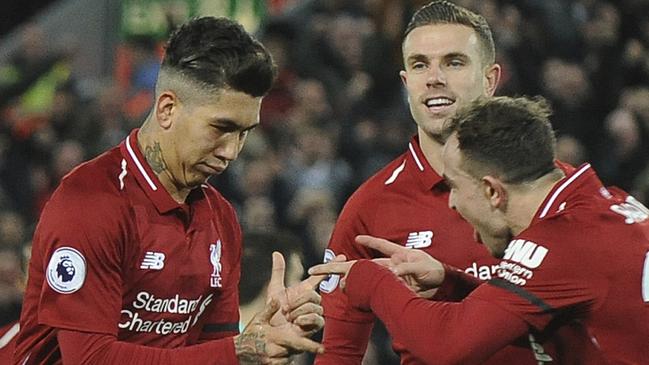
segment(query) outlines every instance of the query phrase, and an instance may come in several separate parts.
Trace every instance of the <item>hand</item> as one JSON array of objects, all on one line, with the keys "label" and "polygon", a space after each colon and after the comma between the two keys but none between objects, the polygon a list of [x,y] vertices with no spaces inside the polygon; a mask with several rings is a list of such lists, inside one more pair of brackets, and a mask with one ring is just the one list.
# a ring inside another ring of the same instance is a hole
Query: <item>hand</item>
[{"label": "hand", "polygon": [[302,352],[324,353],[324,349],[322,345],[296,333],[291,323],[275,326],[270,324],[271,317],[279,312],[280,304],[273,298],[248,324],[240,335],[234,336],[235,351],[241,365],[263,364],[278,365],[287,365],[291,363],[290,355]]},{"label": "hand", "polygon": [[271,278],[268,287],[267,301],[277,300],[280,303],[282,311],[277,313],[270,322],[275,325],[280,325],[288,322],[294,325],[296,333],[302,336],[308,336],[320,330],[324,325],[323,310],[320,304],[321,298],[319,294],[315,291],[319,284],[327,276],[311,276],[297,284],[286,289],[284,282],[285,274],[285,261],[282,255],[278,252],[274,252],[272,257],[273,261]]},{"label": "hand", "polygon": [[313,266],[307,271],[311,275],[331,275],[329,274],[341,275],[339,286],[342,289],[344,289],[346,285],[346,277],[348,273],[351,268],[356,262],[356,260],[349,261],[345,261],[346,257],[343,255],[338,255],[333,261],[326,263]]},{"label": "hand", "polygon": [[445,274],[443,265],[437,260],[423,251],[404,247],[387,240],[365,235],[360,235],[354,240],[359,244],[378,251],[389,257],[389,260],[381,259],[373,260],[377,263],[387,267],[398,276],[415,292],[419,295],[426,298],[430,298],[434,292],[434,289],[440,286],[444,279]]}]

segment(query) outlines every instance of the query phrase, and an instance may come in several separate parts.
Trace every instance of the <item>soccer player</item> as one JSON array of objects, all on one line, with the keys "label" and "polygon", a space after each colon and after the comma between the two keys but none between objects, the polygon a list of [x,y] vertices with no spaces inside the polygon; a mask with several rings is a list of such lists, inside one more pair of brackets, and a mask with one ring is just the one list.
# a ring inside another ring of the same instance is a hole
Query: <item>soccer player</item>
[{"label": "soccer player", "polygon": [[[392,271],[405,278],[401,282],[387,269],[368,260],[320,265],[309,271],[314,274],[327,272],[346,274],[344,287],[350,305],[359,309],[371,309],[386,325],[390,333],[427,364],[478,364],[502,347],[529,332],[539,364],[647,364],[649,354],[649,209],[621,190],[604,187],[589,164],[574,168],[554,162],[555,139],[548,119],[549,109],[544,100],[499,97],[478,101],[451,121],[452,133],[443,150],[443,174],[451,189],[449,206],[456,210],[474,226],[490,252],[501,259],[496,278],[481,284],[466,274],[441,263],[425,253],[406,250],[398,244],[367,236],[359,237],[358,242],[391,256]],[[436,288],[441,292],[456,294],[458,302],[431,301],[419,297],[404,285],[404,281],[421,290]]]},{"label": "soccer player", "polygon": [[[434,1],[416,11],[407,27],[402,45],[404,68],[399,74],[407,91],[410,110],[418,129],[417,135],[412,138],[405,153],[395,159],[363,184],[348,200],[339,217],[325,255],[326,262],[343,253],[349,260],[379,257],[381,253],[354,243],[356,235],[368,234],[386,238],[405,247],[424,251],[483,280],[491,279],[497,262],[484,247],[474,240],[472,228],[455,212],[448,208],[449,189],[441,177],[441,152],[444,140],[444,123],[460,107],[479,97],[493,95],[501,74],[500,66],[496,64],[493,37],[489,26],[483,17],[448,1]],[[334,276],[320,286],[326,321],[323,343],[327,352],[317,356],[316,365],[360,364],[364,355],[375,318],[372,313],[361,311],[349,305],[345,296],[337,289],[338,277]],[[511,349],[491,360],[493,364],[536,364],[530,349]],[[402,343],[395,341],[392,346],[401,355],[401,363],[411,365],[420,363],[409,353]],[[419,293],[427,297],[431,293]]]},{"label": "soccer player", "polygon": [[322,351],[321,345],[305,337],[323,325],[319,296],[314,289],[320,281],[312,278],[287,289],[283,287],[284,262],[281,255],[273,254],[273,273],[269,286],[269,299],[264,309],[239,333],[238,291],[242,239],[234,208],[205,180],[223,171],[239,154],[250,131],[258,125],[261,100],[273,82],[275,71],[270,54],[237,23],[224,18],[205,17],[189,21],[170,36],[157,80],[154,106],[141,128],[134,130],[120,145],[75,169],[62,181],[43,212],[33,239],[33,248],[14,364],[29,364],[288,364],[292,353]]}]

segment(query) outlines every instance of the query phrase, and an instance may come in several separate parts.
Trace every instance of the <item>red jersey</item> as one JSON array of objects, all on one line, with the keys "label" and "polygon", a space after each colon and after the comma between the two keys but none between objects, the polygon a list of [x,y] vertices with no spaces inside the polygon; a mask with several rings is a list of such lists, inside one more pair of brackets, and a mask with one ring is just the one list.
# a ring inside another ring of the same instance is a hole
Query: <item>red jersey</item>
[{"label": "red jersey", "polygon": [[[118,341],[158,348],[180,348],[206,341],[230,337],[238,333],[238,286],[240,275],[241,233],[234,209],[216,190],[206,184],[192,191],[183,205],[175,202],[154,174],[138,148],[136,129],[121,145],[78,167],[65,177],[45,207],[35,233],[15,360],[15,364],[61,364],[57,332],[62,329],[115,336]],[[238,364],[231,338],[221,342],[220,352],[211,354],[215,364]]]},{"label": "red jersey", "polygon": [[[495,273],[498,261],[490,255],[484,246],[474,241],[472,228],[459,214],[448,207],[449,190],[440,175],[436,173],[428,163],[419,145],[418,139],[414,137],[409,143],[408,150],[366,181],[348,200],[338,219],[325,255],[325,263],[338,254],[344,254],[349,260],[366,259],[382,257],[382,254],[355,243],[355,236],[363,234],[377,236],[416,249],[420,249],[448,264],[461,268],[482,280],[490,280]],[[337,288],[339,277],[333,276],[328,280],[323,282],[320,287],[326,322],[324,330],[325,353],[318,356],[315,363],[319,365],[334,364],[360,364],[366,348],[375,316],[370,312],[359,310],[350,306],[345,295]],[[494,364],[536,364],[529,349],[508,349],[509,355],[504,352],[492,360]],[[396,352],[400,354],[402,364],[421,364],[404,345],[395,340],[393,344]]]},{"label": "red jersey", "polygon": [[418,298],[385,269],[365,260],[352,268],[347,279],[347,292],[351,304],[360,308],[371,308],[386,324],[394,337],[407,342],[412,350],[428,362],[437,364],[478,363],[530,329],[529,339],[539,364],[649,364],[649,210],[624,192],[604,188],[589,165],[583,165],[557,183],[541,205],[529,227],[511,241],[499,266],[497,278],[478,286],[460,303],[426,301]]}]

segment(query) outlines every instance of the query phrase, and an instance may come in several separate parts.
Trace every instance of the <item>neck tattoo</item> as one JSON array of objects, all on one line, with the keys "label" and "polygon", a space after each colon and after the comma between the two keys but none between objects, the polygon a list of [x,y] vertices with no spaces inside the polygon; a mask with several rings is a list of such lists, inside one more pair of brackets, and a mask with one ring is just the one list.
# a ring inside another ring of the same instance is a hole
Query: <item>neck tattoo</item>
[{"label": "neck tattoo", "polygon": [[144,153],[145,158],[155,173],[159,174],[166,170],[167,170],[167,166],[164,160],[159,142],[154,142],[153,146],[146,146]]}]

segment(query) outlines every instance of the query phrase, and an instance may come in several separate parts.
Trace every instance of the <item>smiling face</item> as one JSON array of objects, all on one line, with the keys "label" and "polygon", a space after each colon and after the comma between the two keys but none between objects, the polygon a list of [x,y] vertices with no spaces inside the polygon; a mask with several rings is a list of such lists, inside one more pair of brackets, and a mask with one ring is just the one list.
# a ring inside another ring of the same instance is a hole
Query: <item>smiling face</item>
[{"label": "smiling face", "polygon": [[[443,175],[447,184],[450,188],[449,207],[455,210],[474,227],[476,234],[475,238],[483,243],[494,257],[502,257],[505,249],[513,236],[511,231],[507,224],[500,206],[504,200],[503,192],[494,186],[492,178],[477,178],[468,173],[463,167],[463,155],[460,149],[456,133],[453,133],[447,140],[442,153],[444,165]],[[500,197],[494,195],[500,193]]]},{"label": "smiling face", "polygon": [[500,75],[500,67],[494,64],[486,65],[478,36],[472,28],[457,24],[431,24],[415,28],[408,34],[403,44],[403,50],[405,70],[401,71],[400,75],[408,93],[408,99],[411,113],[420,130],[433,137],[442,135],[444,122],[455,114],[456,110],[481,96],[492,96]]},{"label": "smiling face", "polygon": [[219,174],[225,170],[230,162],[236,159],[244,144],[248,133],[259,124],[259,114],[262,97],[254,97],[242,92],[225,89],[208,99],[192,100],[184,103],[176,98],[176,102],[170,124],[164,134],[170,154],[165,154],[166,163],[175,185],[180,188],[193,188],[205,182],[210,176]]}]

